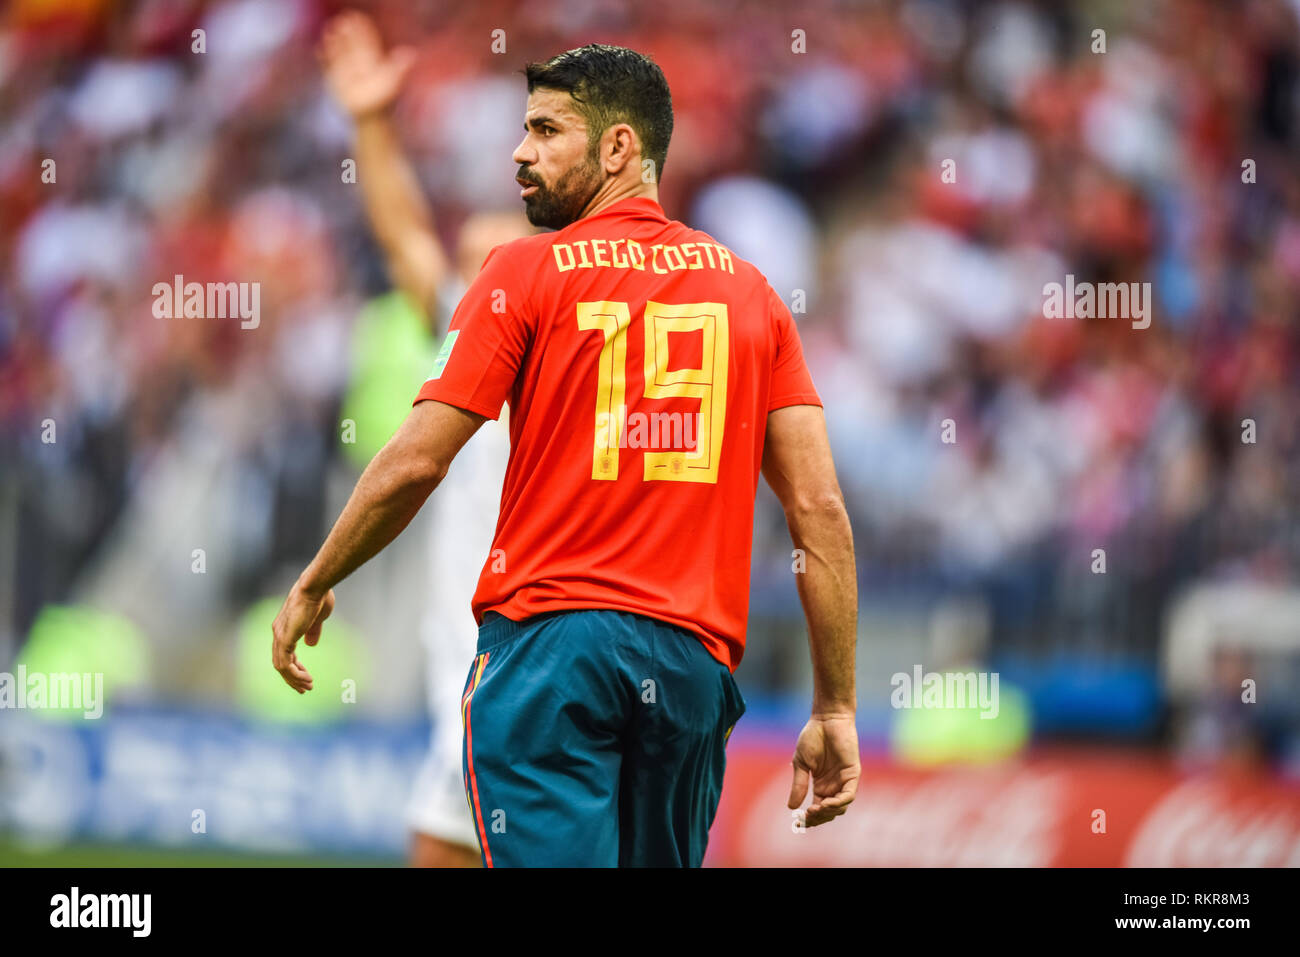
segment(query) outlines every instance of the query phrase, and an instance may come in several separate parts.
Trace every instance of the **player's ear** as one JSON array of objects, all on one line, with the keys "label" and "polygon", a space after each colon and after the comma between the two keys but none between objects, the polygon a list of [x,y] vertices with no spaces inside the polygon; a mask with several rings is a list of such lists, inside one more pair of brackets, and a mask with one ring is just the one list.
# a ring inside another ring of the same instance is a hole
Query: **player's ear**
[{"label": "player's ear", "polygon": [[613,175],[619,174],[630,164],[635,165],[637,158],[640,154],[640,144],[632,127],[626,123],[618,123],[607,130],[602,142],[603,164],[607,172]]}]

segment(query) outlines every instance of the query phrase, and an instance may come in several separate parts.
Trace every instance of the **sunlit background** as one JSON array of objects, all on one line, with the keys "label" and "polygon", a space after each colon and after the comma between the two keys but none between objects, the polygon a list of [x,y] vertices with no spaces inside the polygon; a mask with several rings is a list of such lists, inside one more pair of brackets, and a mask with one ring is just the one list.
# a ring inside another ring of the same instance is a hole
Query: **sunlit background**
[{"label": "sunlit background", "polygon": [[[665,212],[713,235],[758,266],[794,311],[826,414],[856,537],[860,587],[859,702],[865,773],[857,804],[829,827],[801,833],[785,808],[791,750],[811,700],[810,664],[783,515],[765,486],[757,504],[748,651],[736,675],[750,708],[730,740],[728,780],[707,860],[715,864],[1300,865],[1300,1],[974,2],[403,2],[368,3],[389,42],[415,43],[421,55],[395,116],[449,249],[471,212],[520,205],[510,155],[522,132],[523,64],[593,40],[631,46],[656,58],[671,85],[677,122],[659,193]],[[293,694],[269,666],[269,624],[287,587],[315,551],[364,465],[404,416],[438,346],[394,290],[343,164],[351,154],[351,123],[327,95],[313,49],[334,2],[13,0],[0,20],[0,672],[103,672],[106,706],[98,719],[31,709],[0,710],[0,863],[401,862],[408,839],[401,815],[427,738],[423,651],[415,636],[427,592],[429,516],[343,585],[320,647],[302,652],[323,689],[354,681],[356,697]],[[174,277],[261,283],[261,322],[154,317],[152,287]],[[1044,285],[1150,282],[1150,320],[1047,318]],[[897,673],[996,673],[998,711],[892,707]]]}]

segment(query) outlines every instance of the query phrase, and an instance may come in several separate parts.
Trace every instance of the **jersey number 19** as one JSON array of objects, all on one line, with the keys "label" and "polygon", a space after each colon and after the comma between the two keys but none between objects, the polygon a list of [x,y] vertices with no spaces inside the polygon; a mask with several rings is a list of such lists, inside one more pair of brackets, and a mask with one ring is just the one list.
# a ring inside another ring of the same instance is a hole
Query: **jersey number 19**
[{"label": "jersey number 19", "polygon": [[[724,428],[728,364],[728,317],[726,304],[711,302],[668,304],[648,301],[645,308],[645,398],[690,398],[700,400],[695,450],[645,451],[643,480],[716,483]],[[580,330],[600,330],[604,338],[598,365],[592,479],[616,481],[619,474],[620,437],[626,422],[626,336],[631,319],[627,302],[601,301],[577,303],[577,321]],[[669,333],[701,332],[702,338],[701,367],[669,369]]]}]

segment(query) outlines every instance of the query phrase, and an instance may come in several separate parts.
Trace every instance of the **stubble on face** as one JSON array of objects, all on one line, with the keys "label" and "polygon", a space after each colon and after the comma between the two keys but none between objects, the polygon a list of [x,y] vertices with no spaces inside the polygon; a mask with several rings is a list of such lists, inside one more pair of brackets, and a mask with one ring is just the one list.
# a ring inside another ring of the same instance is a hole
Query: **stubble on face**
[{"label": "stubble on face", "polygon": [[522,168],[518,174],[524,179],[539,186],[537,191],[524,198],[526,216],[534,227],[560,229],[576,221],[600,187],[601,179],[596,149],[587,151],[582,162],[571,167],[562,174],[554,185],[545,184],[535,172]]}]

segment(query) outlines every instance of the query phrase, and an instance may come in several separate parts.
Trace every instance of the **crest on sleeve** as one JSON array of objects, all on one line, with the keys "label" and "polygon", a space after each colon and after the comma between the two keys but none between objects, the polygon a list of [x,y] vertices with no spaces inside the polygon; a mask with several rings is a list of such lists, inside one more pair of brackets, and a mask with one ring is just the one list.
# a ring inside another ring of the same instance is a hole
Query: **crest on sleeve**
[{"label": "crest on sleeve", "polygon": [[459,335],[460,330],[453,330],[448,333],[437,356],[431,373],[426,381],[438,380],[444,370]]}]

